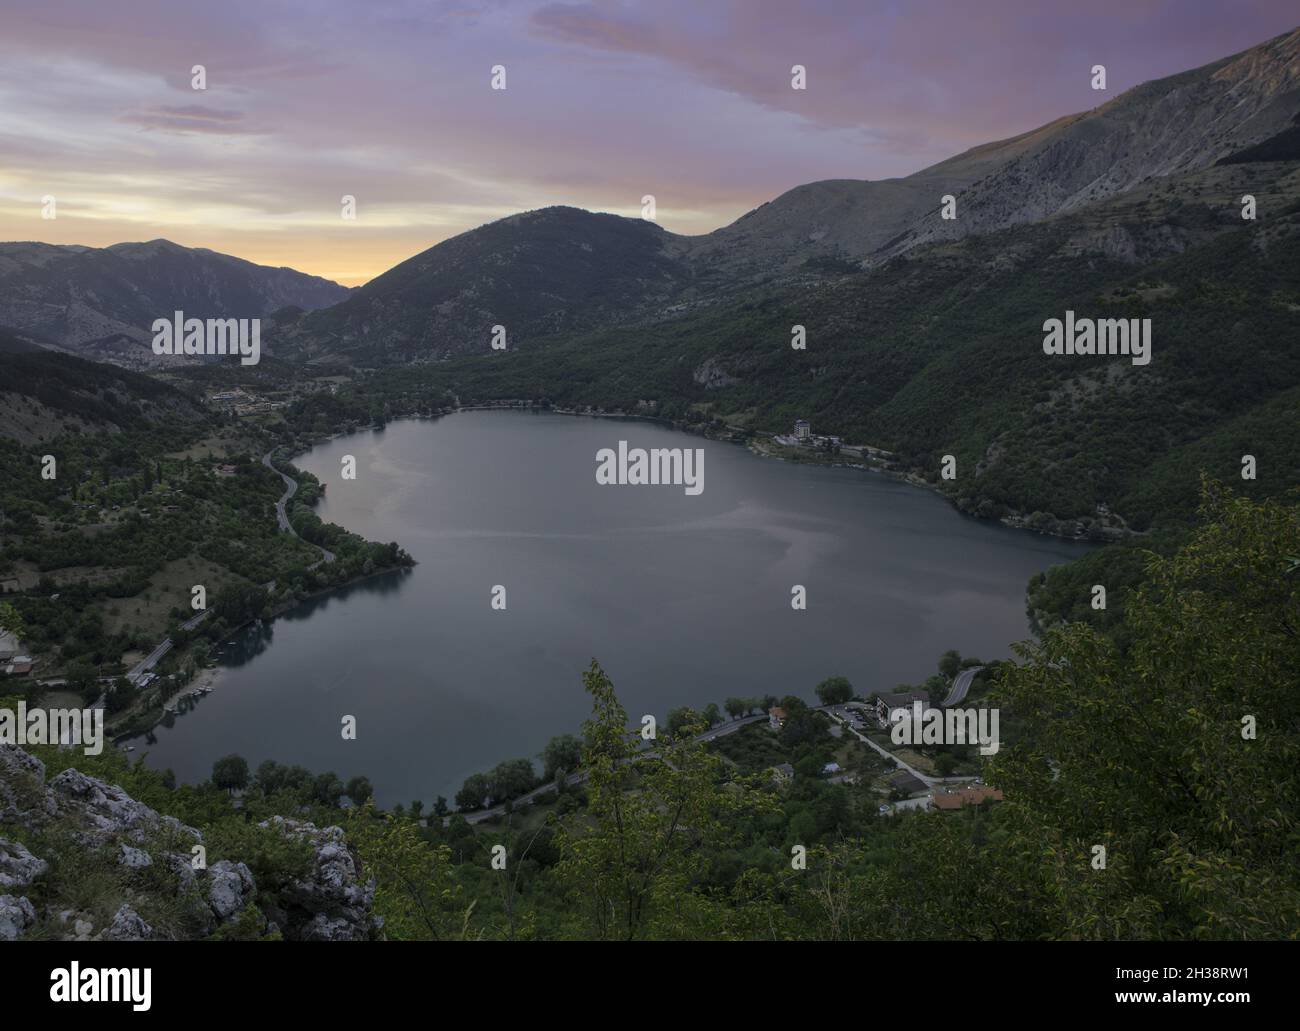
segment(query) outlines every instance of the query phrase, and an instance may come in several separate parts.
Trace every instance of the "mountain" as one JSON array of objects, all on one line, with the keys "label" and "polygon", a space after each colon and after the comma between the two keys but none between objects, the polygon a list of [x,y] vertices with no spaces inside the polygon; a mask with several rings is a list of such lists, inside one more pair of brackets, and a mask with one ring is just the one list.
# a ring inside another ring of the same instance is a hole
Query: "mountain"
[{"label": "mountain", "polygon": [[[1253,495],[1278,496],[1300,481],[1293,455],[1300,450],[1300,354],[1289,342],[1300,339],[1300,161],[1226,163],[1160,179],[1093,205],[985,234],[921,245],[884,263],[817,282],[774,282],[658,319],[552,338],[486,362],[478,356],[390,371],[354,386],[360,412],[426,410],[451,395],[466,403],[505,398],[545,398],[562,407],[592,406],[634,412],[652,398],[660,415],[687,423],[787,433],[796,418],[811,418],[815,431],[895,452],[895,466],[946,491],[965,512],[995,518],[1019,515],[1036,527],[1109,539],[1119,533],[1186,521],[1195,509],[1203,469]],[[1048,356],[1042,351],[1043,321],[1072,310],[1084,317],[1152,320],[1152,362],[1140,367],[1124,356]],[[1253,454],[1262,473],[1254,481],[1241,482],[1241,458]],[[957,480],[939,480],[940,458],[947,453],[957,458]],[[1243,221],[1239,198],[1256,194],[1260,217]],[[790,326],[806,325],[807,350],[790,348]]]},{"label": "mountain", "polygon": [[[1235,56],[1134,88],[1091,111],[1064,117],[1027,133],[979,146],[904,178],[876,181],[830,180],[798,186],[712,234],[680,237],[645,221],[554,207],[506,218],[440,243],[358,289],[340,306],[290,322],[275,346],[285,356],[364,366],[487,352],[492,325],[505,325],[512,349],[594,327],[658,322],[752,289],[815,284],[887,261],[920,246],[985,234],[1088,207],[1160,180],[1263,153],[1275,160],[1287,153],[1300,105],[1300,33],[1300,28]],[[955,196],[957,218],[945,220],[940,211],[943,196]]]},{"label": "mountain", "polygon": [[24,242],[0,244],[0,325],[40,336],[71,353],[136,368],[150,368],[155,358],[148,346],[152,321],[180,310],[195,317],[250,318],[266,316],[286,307],[321,308],[346,298],[351,291],[335,283],[289,269],[267,267],[205,249],[190,249],[161,239],[143,243],[124,243],[102,248]]},{"label": "mountain", "polygon": [[508,347],[520,346],[539,337],[620,323],[648,305],[660,303],[680,292],[689,280],[689,270],[670,248],[671,235],[652,223],[557,206],[505,218],[439,244],[389,270],[331,309],[307,314],[276,339],[275,351],[320,362],[356,360],[364,364],[439,358],[447,354],[489,353],[493,325],[504,325]]},{"label": "mountain", "polygon": [[1300,28],[1242,53],[1181,74],[1142,84],[1088,113],[1059,121],[1051,132],[1039,131],[1038,138],[962,193],[958,201],[959,218],[946,221],[934,214],[922,219],[899,238],[875,252],[877,261],[922,243],[990,231],[1076,209],[1131,190],[1153,179],[1199,170],[1288,133],[1300,106],[1300,32]]},{"label": "mountain", "polygon": [[0,328],[0,436],[25,445],[51,440],[62,434],[93,431],[114,433],[160,425],[170,420],[197,421],[208,417],[199,399],[151,377],[115,366],[96,363],[36,345],[22,335]]}]

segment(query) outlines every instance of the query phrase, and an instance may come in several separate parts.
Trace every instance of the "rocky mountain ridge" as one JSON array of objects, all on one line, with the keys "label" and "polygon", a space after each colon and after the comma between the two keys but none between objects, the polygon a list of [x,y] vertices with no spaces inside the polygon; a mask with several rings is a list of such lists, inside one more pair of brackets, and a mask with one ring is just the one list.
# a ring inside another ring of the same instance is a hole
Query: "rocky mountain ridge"
[{"label": "rocky mountain ridge", "polygon": [[142,243],[123,243],[104,248],[61,246],[35,242],[0,243],[0,325],[39,337],[50,345],[83,357],[140,369],[153,368],[159,361],[149,348],[152,322],[179,310],[198,318],[263,318],[290,306],[310,310],[335,304],[350,295],[346,287],[287,268],[271,268],[203,248],[188,248],[160,239]]},{"label": "rocky mountain ridge", "polygon": [[[1193,174],[1279,139],[1300,112],[1300,33],[1299,28],[1237,55],[1136,87],[1091,111],[1070,115],[1013,137],[975,147],[905,178],[875,181],[837,179],[799,185],[713,233],[691,238],[666,232],[650,222],[565,208],[546,208],[502,219],[437,244],[358,289],[342,304],[286,322],[271,348],[286,358],[365,367],[462,355],[490,355],[491,328],[503,324],[511,349],[592,329],[658,321],[744,293],[827,282],[931,245],[983,235],[1077,211],[1172,178]],[[956,218],[942,218],[943,197],[955,198]]]}]

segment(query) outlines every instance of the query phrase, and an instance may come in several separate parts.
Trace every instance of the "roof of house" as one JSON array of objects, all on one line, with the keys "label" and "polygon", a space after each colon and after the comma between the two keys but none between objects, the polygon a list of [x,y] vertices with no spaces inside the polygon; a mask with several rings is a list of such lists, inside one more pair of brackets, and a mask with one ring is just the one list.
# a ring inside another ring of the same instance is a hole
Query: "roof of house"
[{"label": "roof of house", "polygon": [[997,801],[1003,800],[1003,793],[1000,789],[996,789],[985,785],[981,785],[944,792],[937,792],[932,796],[931,801],[934,807],[941,810],[956,810],[968,805],[979,804],[989,799]]},{"label": "roof of house", "polygon": [[769,715],[778,719],[783,720],[787,718],[787,711],[784,707],[776,706],[769,709]]},{"label": "roof of house", "polygon": [[904,770],[896,773],[888,779],[888,783],[891,787],[904,793],[911,793],[922,790],[926,787],[925,783],[912,774]]},{"label": "roof of house", "polygon": [[926,691],[905,691],[907,692],[883,693],[878,693],[877,697],[889,709],[909,707],[914,701],[919,701],[928,706],[931,698]]}]

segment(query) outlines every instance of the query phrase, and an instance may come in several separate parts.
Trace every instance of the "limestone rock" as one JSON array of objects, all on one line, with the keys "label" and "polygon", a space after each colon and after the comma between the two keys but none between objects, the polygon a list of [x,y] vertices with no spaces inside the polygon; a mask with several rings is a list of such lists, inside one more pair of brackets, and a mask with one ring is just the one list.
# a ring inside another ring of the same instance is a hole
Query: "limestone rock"
[{"label": "limestone rock", "polygon": [[372,914],[375,886],[373,879],[361,881],[356,860],[346,845],[342,828],[336,827],[318,828],[310,823],[276,816],[260,825],[275,827],[288,837],[309,843],[313,850],[313,869],[308,877],[295,881],[281,891],[278,901],[285,922],[280,929],[287,939],[339,941],[368,940],[380,926]]},{"label": "limestone rock", "polygon": [[214,864],[208,871],[210,883],[208,898],[210,907],[220,922],[225,922],[233,918],[255,897],[256,885],[251,872],[245,864],[223,860]]},{"label": "limestone rock", "polygon": [[122,843],[120,847],[121,851],[119,861],[122,865],[132,869],[146,868],[152,865],[153,861],[150,855],[143,850]]},{"label": "limestone rock", "polygon": [[11,745],[0,745],[0,822],[18,822],[31,823],[54,815],[56,811],[54,800],[45,786],[45,769],[42,762],[24,750]]},{"label": "limestone rock", "polygon": [[139,941],[150,940],[153,935],[153,928],[128,904],[123,903],[118,909],[109,927],[102,936],[103,941]]},{"label": "limestone rock", "polygon": [[26,897],[10,895],[0,895],[0,941],[16,941],[36,920],[35,909]]},{"label": "limestone rock", "polygon": [[32,854],[22,843],[0,838],[0,890],[23,889],[48,870],[48,863]]}]

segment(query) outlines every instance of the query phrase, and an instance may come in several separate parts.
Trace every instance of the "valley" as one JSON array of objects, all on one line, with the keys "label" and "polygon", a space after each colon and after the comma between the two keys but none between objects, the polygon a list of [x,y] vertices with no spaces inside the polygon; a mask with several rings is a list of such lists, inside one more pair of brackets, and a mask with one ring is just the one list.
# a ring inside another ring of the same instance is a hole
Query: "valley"
[{"label": "valley", "polygon": [[[511,43],[529,55],[488,86],[425,52],[451,40],[476,62],[515,12],[408,7],[280,24],[272,42],[213,67],[212,94],[168,69],[93,63],[80,41],[41,73],[58,87],[24,95],[0,62],[0,95],[22,99],[8,120],[0,272],[0,711],[32,716],[40,738],[0,742],[0,940],[984,940],[1233,941],[1297,936],[1300,570],[1300,28],[1205,52],[1191,23],[1139,55],[1116,28],[1154,17],[1145,7],[1110,13],[1101,44],[1087,19],[1036,13],[1035,46],[998,69],[1009,83],[991,97],[924,18],[897,11],[807,82],[841,84],[842,105],[785,83],[785,49],[726,50],[706,24],[690,39],[648,30],[627,5],[543,5]],[[923,38],[886,104],[845,84],[884,68]],[[45,728],[77,714],[107,740],[84,754],[52,744]],[[1078,87],[1084,42],[1106,50],[1120,91]],[[346,29],[385,55],[361,76],[331,34]],[[421,46],[414,70],[387,60],[410,36]],[[115,225],[151,238],[92,247]],[[439,105],[404,108],[437,75]],[[47,94],[79,115],[39,120]],[[242,11],[239,38],[278,12]],[[790,177],[769,190],[764,159]],[[182,40],[194,27],[150,16]]]}]

